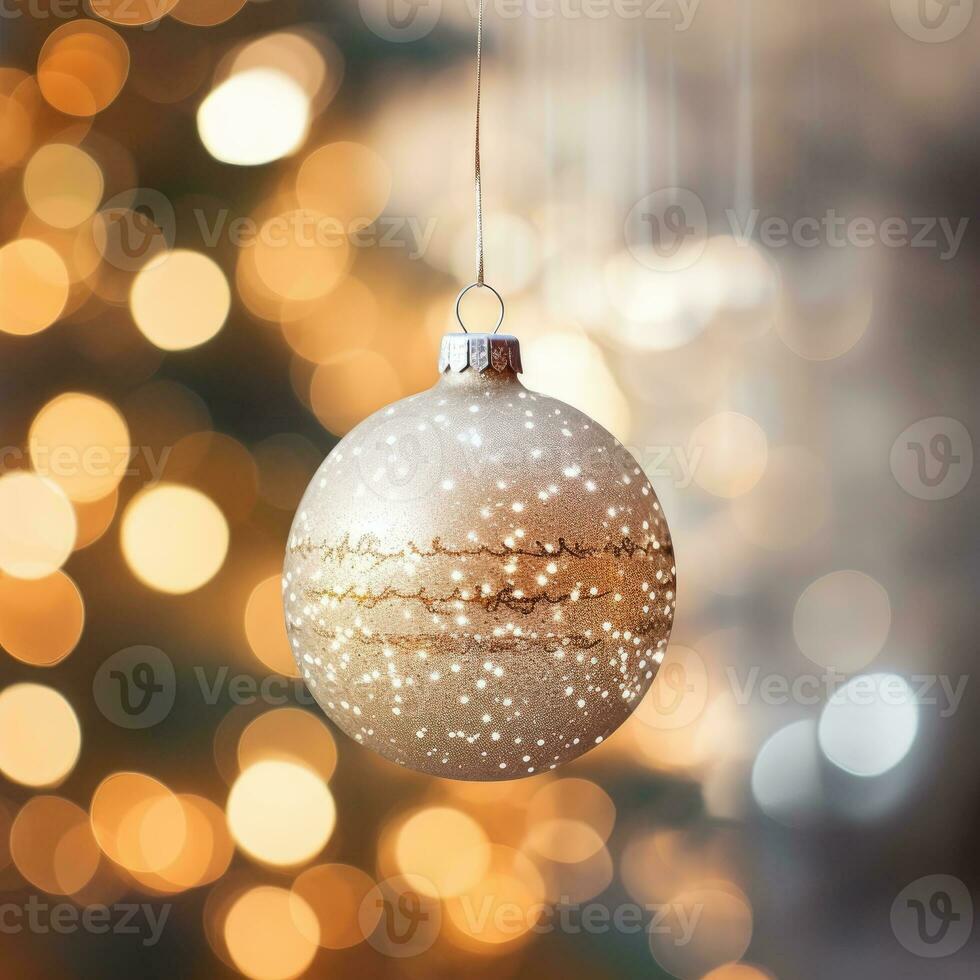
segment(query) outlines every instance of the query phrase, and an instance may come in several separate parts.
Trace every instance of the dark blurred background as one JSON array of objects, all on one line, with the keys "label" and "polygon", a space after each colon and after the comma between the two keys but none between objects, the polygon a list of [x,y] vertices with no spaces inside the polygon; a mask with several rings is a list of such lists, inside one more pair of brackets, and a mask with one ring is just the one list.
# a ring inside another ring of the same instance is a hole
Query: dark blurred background
[{"label": "dark blurred background", "polygon": [[972,0],[774,5],[755,0],[497,0],[487,6],[483,135],[488,280],[507,297],[507,330],[521,337],[526,383],[586,410],[632,449],[656,487],[673,532],[679,575],[677,621],[665,664],[650,694],[616,737],[558,773],[487,785],[431,779],[389,765],[334,731],[301,686],[285,640],[279,582],[286,531],[308,479],[338,438],[376,408],[430,386],[457,290],[474,278],[472,156],[476,1],[4,0],[0,21],[0,966],[9,977],[436,976],[674,976],[687,980],[974,977],[980,965],[973,923],[978,864],[975,684],[977,333],[978,20]]}]

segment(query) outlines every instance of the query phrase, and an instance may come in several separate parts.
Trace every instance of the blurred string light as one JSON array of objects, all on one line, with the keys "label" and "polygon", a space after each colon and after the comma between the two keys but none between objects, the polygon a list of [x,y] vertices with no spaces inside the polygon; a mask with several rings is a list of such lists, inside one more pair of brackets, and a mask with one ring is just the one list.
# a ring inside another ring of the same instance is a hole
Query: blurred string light
[{"label": "blurred string light", "polygon": [[16,659],[31,665],[49,667],[59,663],[73,651],[81,636],[85,618],[85,610],[82,597],[75,582],[63,572],[59,571],[41,579],[25,580],[0,574],[0,646]]},{"label": "blurred string light", "polygon": [[246,520],[252,512],[258,496],[258,476],[256,467],[250,453],[237,439],[219,432],[205,431],[187,434],[177,441],[167,458],[163,475],[166,480],[192,487],[202,492],[218,506],[229,523],[238,524]]},{"label": "blurred string light", "polygon": [[34,238],[21,238],[0,246],[0,331],[17,335],[28,335],[40,332],[56,321],[64,309],[69,297],[69,275],[64,261],[51,245]]},{"label": "blurred string light", "polygon": [[103,19],[124,27],[135,27],[153,24],[160,20],[174,9],[179,0],[88,0],[91,12]]},{"label": "blurred string light", "polygon": [[251,68],[234,74],[215,88],[200,105],[197,116],[198,132],[209,154],[223,162],[243,166],[253,166],[271,162],[294,152],[305,140],[309,126],[309,97],[295,80],[283,72],[267,68]]},{"label": "blurred string light", "polygon": [[336,435],[344,435],[365,417],[386,405],[403,397],[406,393],[395,369],[385,356],[372,350],[354,349],[346,352],[328,363],[319,365],[314,372],[310,386],[310,401],[314,412],[325,428]]},{"label": "blurred string light", "polygon": [[23,179],[23,193],[32,211],[43,221],[52,226],[63,229],[74,228],[93,215],[102,197],[104,186],[103,174],[95,160],[80,148],[67,144],[51,143],[42,147],[32,156],[25,169]]},{"label": "blurred string light", "polygon": [[874,579],[859,571],[843,570],[827,574],[810,583],[797,600],[793,615],[793,632],[800,650],[812,661],[825,667],[851,672],[862,669],[875,659],[887,640],[891,625],[891,605],[887,591]]},{"label": "blurred string light", "polygon": [[827,759],[839,768],[856,776],[869,777],[879,776],[898,765],[910,751],[918,731],[919,710],[914,693],[903,678],[895,674],[877,673],[855,676],[830,697],[821,714],[818,731],[819,744]]},{"label": "blurred string light", "polygon": [[325,782],[330,780],[336,767],[338,754],[334,739],[325,723],[314,714],[301,708],[285,707],[265,712],[247,724],[238,739],[237,756],[239,769],[243,772],[257,763],[268,760],[285,761],[309,768]]},{"label": "blurred string light", "polygon": [[121,539],[123,554],[133,574],[148,586],[163,592],[182,594],[196,590],[212,579],[223,565],[229,543],[228,524],[220,510],[208,496],[193,488],[171,484],[160,484],[143,489],[130,501],[122,518]]},{"label": "blurred string light", "polygon": [[767,739],[758,752],[751,773],[752,794],[759,807],[772,819],[791,827],[815,823],[822,814],[825,803],[817,742],[817,724],[808,718],[790,724],[778,730]]},{"label": "blurred string light", "polygon": [[47,102],[66,115],[88,117],[104,110],[121,91],[129,72],[130,58],[126,42],[113,30],[100,22],[82,18],[59,26],[47,37],[38,56],[37,82]]},{"label": "blurred string light", "polygon": [[388,201],[392,183],[391,171],[380,155],[370,147],[350,141],[341,141],[323,145],[306,156],[297,173],[295,185],[296,197],[302,207],[310,211],[336,219],[348,230],[358,231],[372,223],[383,211]]},{"label": "blurred string light", "polygon": [[88,814],[75,803],[57,796],[39,795],[28,800],[20,810],[10,830],[10,852],[17,869],[29,883],[45,892],[56,895],[71,895],[80,891],[94,876],[99,865],[100,851],[91,830]]},{"label": "blurred string light", "polygon": [[100,539],[108,529],[114,519],[118,505],[119,494],[118,488],[98,500],[85,502],[73,501],[77,524],[77,536],[74,546],[76,550],[87,547]]},{"label": "blurred string light", "polygon": [[434,898],[443,898],[459,894],[475,886],[486,873],[490,862],[490,843],[482,827],[472,818],[456,809],[445,807],[430,807],[408,816],[397,832],[395,851],[397,864],[403,873],[418,876],[418,884],[422,893]]},{"label": "blurred string light", "polygon": [[34,683],[17,683],[0,691],[0,770],[10,780],[31,787],[57,786],[73,769],[79,757],[81,746],[81,732],[76,714],[64,696],[50,687]]},{"label": "blurred string light", "polygon": [[197,346],[212,338],[222,327],[230,311],[231,296],[229,286],[219,266],[209,257],[194,251],[179,249],[164,253],[148,262],[135,277],[130,295],[130,305],[134,320],[143,334],[157,346],[165,350],[181,350]]},{"label": "blurred string light", "polygon": [[715,496],[728,498],[740,496],[752,490],[762,477],[768,459],[768,442],[765,432],[753,419],[733,411],[723,411],[708,417],[695,428],[690,441],[695,451],[702,451],[694,472],[694,480],[704,489]]},{"label": "blurred string light", "polygon": [[18,578],[39,579],[50,575],[60,568],[72,551],[76,538],[77,524],[74,510],[68,498],[58,485],[49,479],[24,471],[11,471],[0,476],[0,570]]},{"label": "blurred string light", "polygon": [[264,579],[254,587],[247,600],[244,616],[244,629],[249,646],[259,661],[271,670],[287,676],[299,676],[299,671],[286,635],[283,609],[281,575],[277,574]]},{"label": "blurred string light", "polygon": [[336,819],[336,810],[332,794],[319,774],[304,765],[280,759],[263,759],[246,768],[232,786],[227,805],[228,826],[235,841],[245,853],[263,863],[278,866],[294,866],[309,860],[322,850],[333,831]]},{"label": "blurred string light", "polygon": [[274,886],[265,885],[249,889],[236,898],[228,909],[223,925],[223,937],[233,963],[242,974],[255,980],[288,980],[301,974],[310,966],[318,948],[319,938],[318,919],[307,902],[297,892]]},{"label": "blurred string light", "polygon": [[[365,901],[375,887],[374,879],[361,869],[346,864],[322,864],[306,869],[292,884],[292,893],[306,903],[316,918],[317,928],[305,937],[327,949],[343,949],[357,945],[370,935],[382,916],[382,907]],[[302,931],[309,920],[303,916],[297,918],[295,925]]]},{"label": "blurred string light", "polygon": [[31,460],[36,472],[56,482],[73,501],[90,502],[104,498],[116,489],[128,465],[130,457],[130,439],[126,422],[115,407],[102,399],[82,393],[70,392],[61,395],[45,404],[36,415],[30,427],[28,442]]}]

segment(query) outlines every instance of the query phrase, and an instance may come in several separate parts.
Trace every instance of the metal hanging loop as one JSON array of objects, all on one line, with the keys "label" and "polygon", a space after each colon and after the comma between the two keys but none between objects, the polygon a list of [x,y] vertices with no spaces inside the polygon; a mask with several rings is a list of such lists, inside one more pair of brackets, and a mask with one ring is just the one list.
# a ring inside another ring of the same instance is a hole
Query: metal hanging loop
[{"label": "metal hanging loop", "polygon": [[503,298],[495,288],[487,283],[474,282],[461,289],[457,297],[455,305],[455,314],[458,322],[464,333],[469,333],[461,315],[460,306],[463,297],[471,290],[475,288],[485,288],[491,291],[498,301],[500,306],[500,312],[492,334],[496,334],[502,324],[505,314],[505,306]]}]

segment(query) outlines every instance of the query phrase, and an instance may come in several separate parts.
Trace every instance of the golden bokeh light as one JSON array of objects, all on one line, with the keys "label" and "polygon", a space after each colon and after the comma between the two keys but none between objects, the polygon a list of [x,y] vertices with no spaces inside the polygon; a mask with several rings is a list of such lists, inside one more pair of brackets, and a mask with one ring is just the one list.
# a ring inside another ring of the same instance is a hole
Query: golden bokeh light
[{"label": "golden bokeh light", "polygon": [[595,832],[602,843],[608,840],[615,823],[616,813],[615,805],[607,793],[598,785],[590,780],[579,778],[563,778],[546,783],[534,793],[528,804],[527,819],[529,824],[556,819],[575,819],[588,824]]},{"label": "golden bokeh light", "polygon": [[732,498],[747,493],[759,482],[765,469],[768,456],[768,441],[762,428],[752,419],[737,412],[721,411],[707,418],[696,427],[691,438],[692,453],[699,453],[693,479],[704,489],[717,497]]},{"label": "golden bokeh light", "polygon": [[307,767],[319,775],[326,782],[330,780],[337,764],[337,748],[329,729],[320,716],[302,708],[285,707],[266,711],[248,724],[242,733],[238,745],[238,760],[240,769],[244,771],[257,763],[268,760],[286,761]]},{"label": "golden bokeh light", "polygon": [[279,866],[294,866],[311,859],[322,850],[334,829],[336,814],[334,800],[325,782],[317,773],[303,765],[281,760],[265,760],[253,764],[240,775],[230,791],[227,807],[228,826],[234,839],[246,853],[264,863]]},{"label": "golden bokeh light", "polygon": [[33,132],[33,116],[28,105],[15,97],[15,93],[20,84],[30,77],[26,73],[15,68],[4,67],[0,69],[0,171],[18,165],[28,153],[31,147]]},{"label": "golden bokeh light", "polygon": [[100,852],[91,830],[88,814],[73,802],[57,796],[39,795],[28,800],[17,815],[10,832],[10,848],[12,857],[20,873],[33,885],[50,894],[65,895],[77,893],[93,878],[99,865]]},{"label": "golden bokeh light", "polygon": [[382,157],[370,147],[347,141],[325,144],[309,154],[300,167],[296,180],[296,196],[303,207],[337,219],[350,231],[357,231],[371,224],[384,210],[391,191],[392,179],[390,169]]},{"label": "golden bokeh light", "polygon": [[698,980],[707,972],[721,965],[740,959],[748,947],[752,937],[753,927],[752,910],[747,898],[733,885],[726,882],[713,882],[709,885],[692,889],[673,896],[667,907],[667,913],[660,930],[650,930],[649,941],[652,954],[661,967],[680,980]]},{"label": "golden bokeh light", "polygon": [[704,975],[703,980],[773,980],[772,975],[755,966],[743,963],[730,963],[720,966]]},{"label": "golden bokeh light", "polygon": [[92,12],[99,17],[120,26],[133,28],[152,24],[160,20],[173,10],[179,0],[88,0],[88,5]]},{"label": "golden bokeh light", "polygon": [[77,535],[74,547],[77,550],[87,547],[100,539],[110,526],[115,516],[119,499],[118,487],[102,498],[88,502],[73,501],[77,523]]},{"label": "golden bokeh light", "polygon": [[603,840],[595,829],[584,821],[565,818],[554,818],[539,821],[532,824],[528,831],[525,846],[539,855],[552,861],[564,863],[579,863],[588,859],[601,850],[604,845]]},{"label": "golden bokeh light", "polygon": [[104,186],[102,171],[94,159],[78,147],[68,144],[51,143],[41,147],[32,157],[25,168],[23,179],[24,195],[33,212],[48,225],[63,229],[74,228],[93,215],[101,199]]},{"label": "golden bokeh light", "polygon": [[157,256],[140,270],[132,284],[130,306],[135,322],[143,334],[154,344],[164,350],[184,350],[205,343],[221,330],[229,313],[231,298],[229,286],[220,267],[209,257],[191,250],[177,249]]},{"label": "golden bokeh light", "polygon": [[334,435],[343,435],[371,413],[401,398],[405,393],[396,371],[389,360],[381,354],[369,350],[355,349],[346,352],[329,363],[318,366],[313,375],[310,392],[312,407],[318,419]]},{"label": "golden bokeh light", "polygon": [[63,260],[51,245],[37,239],[21,238],[0,246],[0,331],[17,335],[30,335],[44,330],[57,320],[64,310],[69,294],[69,273]]},{"label": "golden bokeh light", "polygon": [[36,472],[56,482],[73,501],[90,502],[102,499],[115,490],[124,474],[130,460],[130,439],[126,422],[115,407],[102,399],[84,393],[70,392],[57,397],[43,406],[32,422],[28,438],[31,461]]},{"label": "golden bokeh light", "polygon": [[291,78],[311,100],[313,112],[322,110],[339,86],[342,69],[342,57],[339,51],[322,33],[301,29],[278,31],[262,35],[233,50],[218,66],[216,77],[220,79],[253,69],[264,69],[277,71]]},{"label": "golden bokeh light", "polygon": [[283,300],[302,303],[320,299],[333,290],[345,275],[351,259],[349,245],[343,229],[338,226],[336,220],[312,209],[294,209],[269,217],[260,225],[251,253],[256,272],[267,290]]},{"label": "golden bokeh light", "polygon": [[[307,937],[327,949],[342,949],[357,945],[370,935],[382,915],[382,909],[375,906],[374,913],[361,907],[365,898],[375,886],[374,880],[362,870],[345,864],[324,864],[309,868],[300,875],[293,884],[293,894],[306,902],[316,917],[318,932]],[[303,929],[303,920],[296,921],[297,928]]]},{"label": "golden bokeh light", "polygon": [[115,863],[134,872],[159,872],[176,861],[186,842],[188,825],[184,809],[176,795],[162,783],[150,776],[135,772],[118,772],[106,777],[95,790],[90,809],[90,817],[94,836],[103,852]]},{"label": "golden bokeh light", "polygon": [[308,903],[298,895],[282,888],[271,886],[259,886],[244,892],[232,904],[225,919],[223,932],[228,951],[235,965],[245,976],[258,980],[288,980],[304,972],[311,964],[318,948],[318,920]]},{"label": "golden bokeh light", "polygon": [[67,115],[85,117],[92,116],[112,103],[121,90],[129,71],[130,60],[128,47],[119,34],[102,23],[88,19],[80,19],[58,26],[47,38],[38,56],[37,81],[43,96],[52,107]]},{"label": "golden bokeh light", "polygon": [[305,139],[309,125],[309,97],[295,80],[282,71],[266,68],[252,68],[234,74],[216,87],[202,102],[197,112],[197,124],[200,137],[205,147],[214,158],[223,162],[243,166],[264,164],[288,155],[297,150]]},{"label": "golden bokeh light", "polygon": [[248,598],[244,616],[244,626],[247,639],[253,653],[269,669],[287,676],[299,676],[299,669],[293,657],[286,632],[282,598],[282,575],[276,574],[265,579],[255,586]]},{"label": "golden bokeh light", "polygon": [[60,570],[51,575],[40,579],[26,580],[0,575],[0,646],[19,661],[36,666],[50,667],[60,662],[72,652],[81,637],[85,619],[85,609],[81,594],[72,579]]},{"label": "golden bokeh light", "polygon": [[223,23],[237,14],[245,5],[248,0],[177,0],[176,4],[169,13],[173,19],[189,25],[209,27]]},{"label": "golden bokeh light", "polygon": [[400,869],[405,874],[419,877],[418,887],[421,892],[431,897],[443,898],[459,894],[474,887],[488,870],[491,855],[489,839],[480,824],[463,812],[450,807],[429,807],[410,816],[399,829],[395,843],[395,858]]},{"label": "golden bokeh light", "polygon": [[446,905],[448,921],[452,928],[450,936],[454,944],[473,951],[506,953],[517,941],[527,938],[545,910],[545,884],[534,864],[523,853],[501,845],[493,845],[485,874],[464,892],[450,899]]},{"label": "golden bokeh light", "polygon": [[171,484],[160,484],[143,490],[131,500],[122,518],[121,540],[124,557],[134,575],[149,587],[168,593],[181,594],[200,588],[212,579],[223,565],[229,544],[228,524],[220,510],[206,495],[192,488]]},{"label": "golden bokeh light", "polygon": [[0,694],[0,770],[12,781],[33,787],[48,787],[57,785],[69,774],[76,764],[81,749],[81,732],[76,714],[64,696],[50,687],[33,683],[18,683],[5,688]]},{"label": "golden bokeh light", "polygon": [[77,525],[74,509],[64,492],[52,481],[26,471],[13,471],[0,476],[0,570],[18,578],[35,579],[47,577],[59,569],[71,553],[76,539]]},{"label": "golden bokeh light", "polygon": [[375,332],[379,313],[377,301],[369,288],[353,276],[347,276],[310,314],[282,323],[283,335],[294,351],[306,360],[320,364],[328,363],[342,356],[347,350],[369,344]]},{"label": "golden bokeh light", "polygon": [[223,433],[206,431],[192,433],[180,439],[172,448],[167,458],[163,475],[166,480],[195,488],[207,495],[216,504],[231,523],[240,523],[248,518],[258,497],[258,475],[256,465],[249,452],[239,441]]},{"label": "golden bokeh light", "polygon": [[544,881],[546,899],[557,904],[581,904],[590,901],[607,889],[613,881],[615,871],[609,849],[602,845],[594,854],[582,861],[576,862],[551,861],[539,857],[536,865]]},{"label": "golden bokeh light", "polygon": [[[185,830],[180,848],[174,858],[154,872],[139,871],[130,864],[127,868],[145,887],[164,893],[169,893],[205,885],[217,879],[227,870],[234,853],[234,846],[227,829],[223,812],[211,800],[191,794],[177,794],[176,799],[183,811]],[[168,798],[163,797],[150,812],[160,819],[172,814],[173,810]],[[143,833],[153,834],[152,822],[142,828]],[[167,827],[164,832],[171,832],[173,828]]]}]

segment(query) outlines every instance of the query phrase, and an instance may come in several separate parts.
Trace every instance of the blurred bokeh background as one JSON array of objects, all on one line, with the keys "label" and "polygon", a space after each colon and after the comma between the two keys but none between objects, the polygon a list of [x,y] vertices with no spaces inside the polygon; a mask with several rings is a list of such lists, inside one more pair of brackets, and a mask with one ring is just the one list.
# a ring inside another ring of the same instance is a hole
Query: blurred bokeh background
[{"label": "blurred bokeh background", "polygon": [[374,409],[431,385],[457,290],[473,278],[474,3],[394,0],[5,0],[0,24],[0,972],[11,977],[541,976],[767,980],[976,976],[980,959],[972,933],[980,801],[975,742],[976,479],[971,481],[977,396],[978,23],[971,0],[771,5],[758,0],[620,0],[488,5],[483,126],[488,279],[508,298],[507,329],[521,338],[527,383],[595,416],[633,451],[654,483],[672,528],[679,572],[678,616],[666,662],[652,692],[616,736],[561,772],[491,786],[426,778],[388,764],[334,732],[298,681],[284,636],[279,581],[286,530],[309,477],[336,440]]}]

